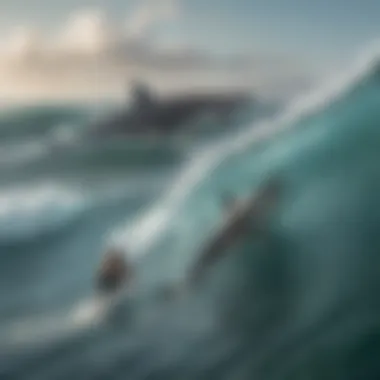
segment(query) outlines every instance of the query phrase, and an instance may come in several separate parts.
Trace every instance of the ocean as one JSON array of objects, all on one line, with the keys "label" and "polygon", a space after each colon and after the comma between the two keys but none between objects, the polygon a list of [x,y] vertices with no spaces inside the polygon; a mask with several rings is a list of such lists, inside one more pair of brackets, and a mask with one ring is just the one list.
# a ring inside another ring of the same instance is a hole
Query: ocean
[{"label": "ocean", "polygon": [[[380,375],[380,303],[377,293],[380,289],[380,148],[380,73],[378,56],[374,55],[358,62],[316,90],[270,112],[262,112],[256,108],[236,121],[233,128],[222,130],[216,125],[196,132],[158,139],[86,141],[86,127],[100,110],[93,107],[61,105],[3,109],[0,114],[0,379],[100,379],[190,379],[266,379],[292,380],[329,379],[378,379]],[[260,237],[249,236],[213,268],[197,290],[170,302],[160,300],[160,289],[181,280],[223,215],[221,198],[225,192],[243,197],[252,193],[269,178],[279,178],[285,187],[283,193],[265,234]],[[93,278],[105,249],[110,246],[122,247],[134,263],[137,275],[133,296],[121,298],[117,304],[100,303],[94,294]]]}]

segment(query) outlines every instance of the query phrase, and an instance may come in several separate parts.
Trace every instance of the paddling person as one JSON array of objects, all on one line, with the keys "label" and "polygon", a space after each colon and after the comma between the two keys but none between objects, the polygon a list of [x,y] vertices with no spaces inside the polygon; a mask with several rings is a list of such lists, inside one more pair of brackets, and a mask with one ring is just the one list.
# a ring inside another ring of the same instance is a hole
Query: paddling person
[{"label": "paddling person", "polygon": [[122,251],[115,248],[110,248],[106,253],[97,274],[96,281],[96,285],[98,289],[102,292],[109,294],[115,292],[124,286],[129,285],[133,278],[133,270],[131,265],[127,261],[125,255]]}]

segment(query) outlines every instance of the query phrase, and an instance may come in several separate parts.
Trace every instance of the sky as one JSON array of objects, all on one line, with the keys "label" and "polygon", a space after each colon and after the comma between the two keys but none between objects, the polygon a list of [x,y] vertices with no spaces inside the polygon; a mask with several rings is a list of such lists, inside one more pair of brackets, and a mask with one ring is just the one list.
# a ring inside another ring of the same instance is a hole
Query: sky
[{"label": "sky", "polygon": [[367,45],[380,35],[380,1],[374,0],[137,0],[0,0],[0,97],[5,98],[57,98],[122,96],[129,81],[141,77],[163,91],[175,90],[181,88],[222,87],[245,87],[264,94],[286,96],[312,84],[326,73],[346,65]]}]

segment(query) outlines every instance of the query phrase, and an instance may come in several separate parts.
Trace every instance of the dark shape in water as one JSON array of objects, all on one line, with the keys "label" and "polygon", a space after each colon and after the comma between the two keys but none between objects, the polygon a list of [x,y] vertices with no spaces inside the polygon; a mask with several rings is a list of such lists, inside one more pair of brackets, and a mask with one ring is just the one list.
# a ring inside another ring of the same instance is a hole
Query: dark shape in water
[{"label": "dark shape in water", "polygon": [[218,263],[222,258],[228,254],[229,250],[245,238],[252,237],[258,238],[267,236],[269,224],[269,219],[274,210],[277,206],[283,193],[283,183],[277,178],[272,178],[267,181],[252,195],[245,200],[239,200],[232,196],[228,195],[225,219],[221,227],[217,228],[214,234],[201,251],[195,263],[190,269],[188,274],[183,282],[168,286],[160,289],[159,298],[165,301],[171,300],[197,286],[207,275],[208,271]]},{"label": "dark shape in water", "polygon": [[122,287],[128,284],[132,279],[133,275],[131,266],[127,262],[123,253],[115,249],[110,249],[105,255],[104,260],[101,265],[96,279],[96,285],[99,291],[109,294],[118,291]]},{"label": "dark shape in water", "polygon": [[157,99],[146,86],[140,83],[134,83],[132,90],[134,100],[131,107],[112,117],[106,119],[97,124],[94,128],[94,136],[128,135],[166,134],[182,129],[189,123],[204,115],[214,115],[219,118],[222,122],[228,122],[232,114],[246,105],[251,100],[247,93],[192,94],[162,99]]},{"label": "dark shape in water", "polygon": [[225,221],[201,252],[198,259],[189,274],[189,283],[194,286],[205,274],[209,268],[213,266],[226,254],[230,247],[234,246],[243,238],[253,234],[259,236],[265,233],[267,226],[269,216],[278,203],[283,187],[281,183],[278,179],[272,179],[267,182],[256,192],[245,201],[239,202],[234,200],[233,204],[227,209],[228,213]]}]

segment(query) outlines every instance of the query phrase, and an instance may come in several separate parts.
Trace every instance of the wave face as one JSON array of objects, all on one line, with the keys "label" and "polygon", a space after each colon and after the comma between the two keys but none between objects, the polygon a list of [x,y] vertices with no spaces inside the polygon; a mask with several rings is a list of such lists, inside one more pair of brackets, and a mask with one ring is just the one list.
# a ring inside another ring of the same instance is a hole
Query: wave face
[{"label": "wave face", "polygon": [[[0,243],[2,264],[0,268],[0,374],[2,378],[65,379],[71,377],[85,379],[253,379],[328,379],[377,379],[380,375],[378,330],[380,309],[378,300],[379,280],[380,171],[380,93],[379,66],[368,60],[329,86],[292,104],[281,114],[262,121],[256,120],[198,146],[166,142],[158,148],[149,142],[88,145],[68,144],[62,152],[54,149],[27,158],[25,149],[15,160],[16,148],[0,159]],[[246,196],[270,176],[279,176],[287,187],[265,238],[255,240],[250,237],[212,271],[200,290],[164,307],[153,297],[159,286],[181,278],[221,216],[219,198],[226,191]],[[111,309],[92,298],[92,277],[106,244],[120,244],[134,258],[138,275],[137,296]],[[45,147],[50,135],[45,131],[29,141]],[[9,137],[16,146],[26,141],[21,134]],[[82,123],[77,119],[70,122],[74,125]]]}]

